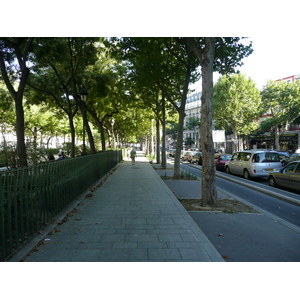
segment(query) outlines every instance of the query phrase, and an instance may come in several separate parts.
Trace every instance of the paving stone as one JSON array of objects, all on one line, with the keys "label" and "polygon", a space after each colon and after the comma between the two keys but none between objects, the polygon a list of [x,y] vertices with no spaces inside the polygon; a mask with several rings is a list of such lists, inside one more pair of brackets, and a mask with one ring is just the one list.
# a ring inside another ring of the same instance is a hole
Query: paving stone
[{"label": "paving stone", "polygon": [[178,260],[182,260],[182,259],[181,255],[178,249],[149,249],[149,259],[160,259],[164,260],[168,259],[173,260],[171,259]]}]

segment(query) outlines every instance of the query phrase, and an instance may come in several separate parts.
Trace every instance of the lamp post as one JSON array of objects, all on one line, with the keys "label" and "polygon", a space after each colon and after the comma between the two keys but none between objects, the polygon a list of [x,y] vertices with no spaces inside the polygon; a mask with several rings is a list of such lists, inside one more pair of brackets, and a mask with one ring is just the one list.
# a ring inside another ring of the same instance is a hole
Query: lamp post
[{"label": "lamp post", "polygon": [[82,86],[79,93],[81,98],[82,103],[83,102],[82,106],[82,110],[83,116],[82,115],[83,121],[83,144],[82,155],[86,155],[86,151],[85,138],[85,109],[84,102],[86,101],[88,93],[84,86]]}]

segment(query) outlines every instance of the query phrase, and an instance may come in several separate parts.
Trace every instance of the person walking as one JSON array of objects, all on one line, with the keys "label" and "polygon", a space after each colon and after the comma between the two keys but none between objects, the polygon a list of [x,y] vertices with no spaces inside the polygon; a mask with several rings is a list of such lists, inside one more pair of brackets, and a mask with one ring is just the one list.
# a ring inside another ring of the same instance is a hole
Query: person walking
[{"label": "person walking", "polygon": [[132,160],[132,165],[135,165],[136,152],[133,147],[130,153],[130,156]]}]

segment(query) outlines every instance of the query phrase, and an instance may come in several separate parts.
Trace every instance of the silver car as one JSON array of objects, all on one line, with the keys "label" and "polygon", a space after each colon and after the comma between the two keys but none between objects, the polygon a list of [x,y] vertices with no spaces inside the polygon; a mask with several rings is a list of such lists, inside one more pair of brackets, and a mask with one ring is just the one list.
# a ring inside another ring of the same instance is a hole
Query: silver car
[{"label": "silver car", "polygon": [[229,161],[225,164],[225,168],[226,172],[230,174],[230,173],[238,175],[242,175],[244,178],[249,179],[252,177],[267,177],[270,172],[279,172],[282,167],[280,160],[279,154],[275,152],[267,151],[247,150],[249,151],[241,151],[234,153]]},{"label": "silver car", "polygon": [[275,187],[280,187],[289,188],[295,190],[300,191],[300,160],[296,161],[295,161],[288,164],[278,172],[273,173],[269,174],[268,179],[269,185]]}]

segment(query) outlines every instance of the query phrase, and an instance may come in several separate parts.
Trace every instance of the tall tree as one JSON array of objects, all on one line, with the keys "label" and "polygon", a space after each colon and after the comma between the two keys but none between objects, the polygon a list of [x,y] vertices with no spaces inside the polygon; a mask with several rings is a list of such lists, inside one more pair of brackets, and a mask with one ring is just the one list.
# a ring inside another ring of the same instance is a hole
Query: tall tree
[{"label": "tall tree", "polygon": [[[246,135],[258,128],[259,124],[254,120],[259,118],[261,101],[260,92],[251,78],[246,78],[246,76],[242,74],[232,74],[228,75],[225,75],[219,78],[218,82],[215,84],[213,97],[214,101],[214,113],[213,117],[218,127],[228,131],[232,128],[234,139],[238,139],[238,135]],[[239,149],[235,149],[236,152]]]},{"label": "tall tree", "polygon": [[[262,100],[262,107],[265,113],[270,113],[273,122],[275,137],[275,144],[276,150],[280,150],[280,145],[279,141],[280,135],[284,133],[287,128],[288,124],[292,122],[299,116],[300,110],[300,82],[292,83],[288,83],[285,81],[269,81],[266,85],[261,92]],[[279,129],[282,128],[282,131]]]},{"label": "tall tree", "polygon": [[[86,115],[86,105],[81,100],[80,93],[80,89],[86,80],[85,73],[87,66],[95,63],[97,56],[96,38],[38,38],[38,43],[34,49],[35,55],[35,72],[30,81],[29,86],[47,95],[47,101],[51,100],[68,115],[72,142],[71,153],[71,157],[75,157],[75,131],[73,119],[79,109],[80,109],[84,125],[89,137],[91,148],[94,149],[92,135]],[[40,97],[42,102],[43,97]]]},{"label": "tall tree", "polygon": [[22,167],[27,166],[27,158],[25,142],[24,125],[24,118],[23,97],[25,88],[30,72],[28,65],[33,44],[34,38],[0,38],[0,67],[2,78],[8,90],[14,101],[16,114],[16,124],[17,144],[18,164]]},{"label": "tall tree", "polygon": [[191,48],[194,52],[201,65],[202,79],[201,113],[201,125],[200,129],[201,145],[203,155],[202,160],[202,205],[207,207],[207,204],[214,206],[216,205],[217,193],[215,182],[215,175],[214,156],[212,155],[214,152],[214,148],[212,134],[212,113],[213,77],[213,66],[215,51],[215,38],[206,38],[204,48],[200,48],[197,44],[194,39],[188,38],[187,41]]},{"label": "tall tree", "polygon": [[240,42],[240,38],[219,38],[208,37],[204,38],[185,38],[189,46],[197,58],[201,66],[202,80],[201,113],[201,121],[200,134],[203,156],[202,179],[202,205],[216,206],[217,202],[217,192],[215,182],[214,149],[212,135],[213,98],[213,71],[217,71],[222,74],[233,73],[236,66],[242,65],[242,58],[252,53],[252,45],[246,45]]},{"label": "tall tree", "polygon": [[[183,140],[183,128],[185,113],[185,106],[187,95],[189,91],[189,84],[194,82],[198,79],[197,66],[197,61],[192,52],[186,44],[185,40],[180,40],[176,38],[130,38],[124,39],[120,42],[120,51],[123,55],[123,59],[129,62],[129,76],[135,81],[139,82],[139,86],[153,90],[157,86],[164,96],[160,99],[172,104],[174,108],[178,113],[178,124],[179,124],[177,137],[176,154],[174,162],[174,178],[180,178],[180,156]],[[157,104],[161,107],[161,102]]]}]

